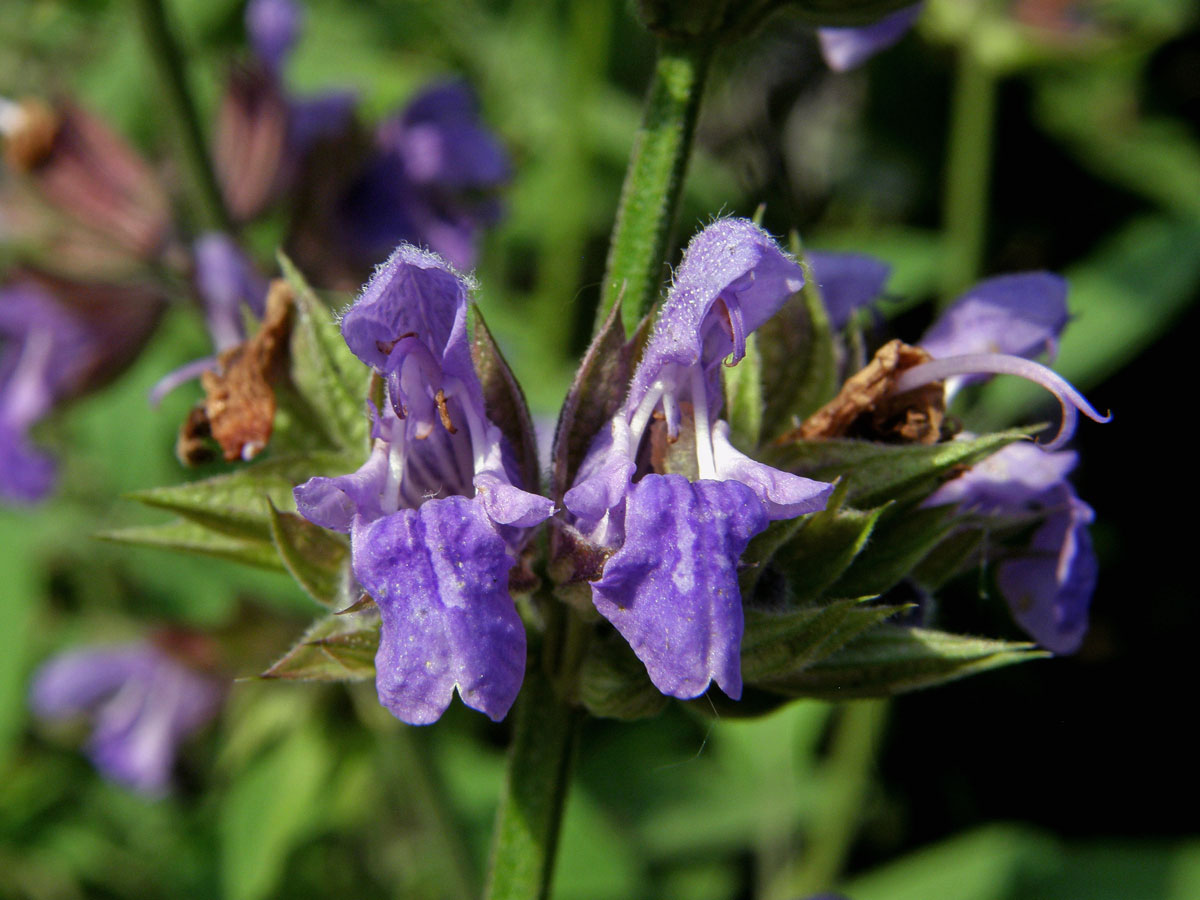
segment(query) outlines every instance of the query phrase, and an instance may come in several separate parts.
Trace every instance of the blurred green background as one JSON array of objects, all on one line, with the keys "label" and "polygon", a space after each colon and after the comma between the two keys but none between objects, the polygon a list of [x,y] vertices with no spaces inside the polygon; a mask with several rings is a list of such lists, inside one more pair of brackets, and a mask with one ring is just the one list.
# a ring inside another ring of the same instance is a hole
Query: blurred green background
[{"label": "blurred green background", "polygon": [[[804,702],[760,721],[718,721],[676,708],[645,723],[589,722],[560,851],[558,898],[786,898],[837,884],[853,900],[1036,898],[1186,900],[1200,896],[1200,838],[1187,796],[1196,756],[1183,734],[1199,622],[1189,518],[1195,497],[1185,438],[1200,268],[1200,34],[1195,6],[1182,0],[1083,2],[930,2],[916,33],[856,73],[828,73],[808,27],[788,15],[722,53],[711,79],[678,227],[677,244],[718,213],[753,214],[760,203],[773,233],[799,228],[808,246],[871,252],[895,266],[884,314],[911,339],[933,318],[934,300],[988,273],[1045,267],[1068,275],[1073,316],[1056,366],[1116,421],[1079,430],[1077,492],[1096,508],[1101,573],[1091,633],[1080,655],[997,672],[892,702],[840,708]],[[255,623],[240,674],[252,676],[288,645],[315,610],[286,577],[94,541],[95,531],[152,520],[121,494],[194,476],[174,460],[175,431],[199,390],[184,387],[153,412],[144,397],[161,374],[209,351],[199,312],[180,301],[138,363],[112,386],[79,402],[38,432],[64,462],[58,496],[35,510],[0,510],[0,897],[471,897],[484,868],[507,731],[457,706],[434,729],[406,729],[377,706],[372,689],[238,682],[217,724],[186,746],[173,795],[148,801],[101,780],[78,750],[78,734],[32,722],[26,709],[27,678],[42,659],[67,646],[139,636],[149,624],[176,623],[217,630]],[[461,74],[480,92],[484,118],[503,138],[515,161],[504,222],[486,238],[478,270],[483,308],[538,414],[553,416],[590,329],[611,222],[654,48],[621,0],[313,2],[286,79],[298,91],[353,87],[366,121],[381,119],[432,78]],[[9,1],[0,8],[0,94],[76,95],[172,175],[177,154],[129,4],[115,0]],[[209,123],[227,65],[246,49],[239,0],[171,0],[191,79]],[[941,603],[942,614],[961,629],[1005,633],[1005,613],[978,576],[964,578]],[[975,428],[1049,417],[1036,395],[998,381],[962,413]],[[283,223],[267,219],[246,235],[267,269]]]}]

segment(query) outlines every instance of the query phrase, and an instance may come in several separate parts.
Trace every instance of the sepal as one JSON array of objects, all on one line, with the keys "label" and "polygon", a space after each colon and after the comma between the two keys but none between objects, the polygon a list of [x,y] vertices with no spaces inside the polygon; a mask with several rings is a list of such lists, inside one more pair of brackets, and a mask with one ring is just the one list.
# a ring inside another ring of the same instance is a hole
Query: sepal
[{"label": "sepal", "polygon": [[283,565],[269,540],[239,537],[211,529],[191,520],[180,518],[161,524],[131,527],[97,533],[96,537],[101,540],[212,557],[270,570],[283,570]]},{"label": "sepal", "polygon": [[287,653],[261,674],[262,678],[314,681],[361,681],[375,678],[374,660],[378,649],[381,623],[378,609],[369,608],[363,611],[350,614],[332,614],[316,621]]},{"label": "sepal", "polygon": [[628,643],[613,631],[591,641],[580,670],[579,700],[592,715],[623,720],[635,720],[657,715],[667,704],[668,698],[652,684],[642,663],[633,652]]},{"label": "sepal", "polygon": [[314,413],[311,424],[321,428],[332,447],[355,455],[361,454],[368,443],[369,421],[363,401],[371,371],[354,356],[343,339],[334,315],[315,293],[289,258],[281,252],[277,257],[283,275],[293,291],[296,314],[290,341],[291,378],[298,394]]},{"label": "sepal", "polygon": [[975,439],[927,445],[907,444],[888,444],[850,439],[833,439],[816,441],[786,440],[777,441],[764,450],[765,461],[776,467],[822,481],[830,481],[843,476],[849,484],[847,502],[858,509],[871,508],[890,501],[905,502],[920,499],[932,492],[940,483],[955,475],[963,467],[969,466],[1038,429],[1023,428],[993,433]]},{"label": "sepal", "polygon": [[831,656],[793,675],[764,682],[758,686],[790,696],[835,700],[882,697],[943,683],[991,669],[1051,655],[1030,643],[1017,643],[958,635],[934,630],[898,626],[885,623],[867,631],[847,644]]},{"label": "sepal", "polygon": [[343,595],[345,583],[349,576],[349,543],[343,536],[315,525],[295,513],[282,512],[268,499],[267,504],[272,541],[281,561],[288,572],[313,600],[326,607],[335,608]]},{"label": "sepal", "polygon": [[512,371],[491,334],[477,305],[473,304],[469,308],[472,322],[471,357],[482,388],[487,418],[498,427],[514,452],[520,473],[522,486],[530,491],[537,491],[540,480],[536,437],[524,394]]}]

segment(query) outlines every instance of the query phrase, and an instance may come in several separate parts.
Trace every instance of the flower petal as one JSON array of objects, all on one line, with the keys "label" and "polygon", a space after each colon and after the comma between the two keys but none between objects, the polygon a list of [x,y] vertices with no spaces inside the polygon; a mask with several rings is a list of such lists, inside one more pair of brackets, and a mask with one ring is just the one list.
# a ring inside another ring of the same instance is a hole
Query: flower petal
[{"label": "flower petal", "polygon": [[382,442],[378,442],[366,462],[356,472],[336,477],[316,476],[293,490],[299,513],[313,523],[332,530],[349,533],[356,516],[371,520],[383,515],[380,498],[387,479],[388,457]]},{"label": "flower petal", "polygon": [[925,500],[922,505],[928,507],[953,503],[959,503],[966,509],[983,513],[1019,509],[1042,495],[1051,488],[1063,482],[1077,462],[1077,454],[1072,451],[1047,452],[1031,442],[1018,442],[1005,447],[975,465],[962,475],[947,482]]},{"label": "flower petal", "polygon": [[854,311],[871,303],[880,296],[892,269],[888,264],[867,255],[847,252],[811,251],[806,253],[813,277],[818,286],[833,329],[839,330],[845,327]]},{"label": "flower petal", "polygon": [[768,518],[753,491],[736,481],[689,481],[681,475],[648,475],[632,487],[627,501],[624,544],[607,562],[603,577],[592,584],[595,606],[625,638],[645,665],[653,684],[665,694],[685,699],[701,695],[713,680],[734,700],[741,696],[740,647],[744,621],[737,579],[737,563],[750,538],[765,528]]},{"label": "flower petal", "polygon": [[1078,650],[1088,627],[1088,610],[1097,579],[1098,566],[1087,527],[1094,517],[1091,508],[1076,497],[1068,485],[1064,484],[1056,492],[1062,505],[1034,534],[1029,554],[1000,564],[996,573],[997,583],[1018,623],[1040,644],[1055,653],[1068,654]]},{"label": "flower petal", "polygon": [[877,53],[898,42],[912,26],[919,15],[923,4],[917,3],[886,16],[871,25],[860,27],[833,27],[817,29],[822,53],[827,65],[835,71],[846,71],[857,67]]},{"label": "flower petal", "polygon": [[411,724],[427,724],[437,720],[448,705],[456,687],[464,703],[498,721],[505,716],[520,689],[525,665],[525,632],[508,591],[508,573],[514,561],[478,503],[459,496],[425,502],[419,509],[406,509],[371,522],[356,519],[352,540],[355,576],[378,605],[383,619],[380,645],[376,660],[376,683],[381,703],[400,719]]},{"label": "flower petal", "polygon": [[1056,352],[1058,339],[1069,320],[1066,302],[1067,282],[1059,276],[1046,272],[1029,272],[1000,276],[981,282],[961,297],[938,319],[921,340],[920,346],[936,358],[982,353],[1002,353],[1031,359],[1046,353],[1052,361]]},{"label": "flower petal", "polygon": [[717,473],[720,478],[740,482],[750,488],[760,501],[769,520],[786,519],[822,510],[835,486],[779,470],[746,456],[734,448],[728,439],[729,427],[725,421],[717,421],[714,426],[712,438]]}]

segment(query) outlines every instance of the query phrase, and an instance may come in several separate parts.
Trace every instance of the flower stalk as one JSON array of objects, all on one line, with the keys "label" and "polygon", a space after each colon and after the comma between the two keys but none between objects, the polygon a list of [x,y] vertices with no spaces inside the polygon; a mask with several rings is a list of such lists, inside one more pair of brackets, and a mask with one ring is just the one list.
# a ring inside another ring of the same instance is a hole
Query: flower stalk
[{"label": "flower stalk", "polygon": [[613,231],[595,327],[599,329],[618,298],[623,298],[623,318],[629,331],[651,307],[658,290],[666,248],[682,190],[683,179],[693,140],[701,98],[713,51],[712,43],[698,41],[685,44],[662,38],[643,116],[626,174]]},{"label": "flower stalk", "polygon": [[485,900],[539,900],[549,897],[559,835],[569,787],[583,713],[555,690],[554,684],[536,655],[516,703],[514,730],[501,800],[494,831]]},{"label": "flower stalk", "polygon": [[134,8],[142,27],[146,48],[162,86],[168,112],[174,121],[193,194],[192,210],[200,230],[230,230],[231,225],[213,167],[193,96],[182,63],[186,58],[172,30],[162,0],[133,0]]},{"label": "flower stalk", "polygon": [[952,104],[943,203],[943,238],[945,249],[942,290],[943,308],[978,278],[982,263],[986,237],[998,77],[989,65],[969,43],[959,47]]}]

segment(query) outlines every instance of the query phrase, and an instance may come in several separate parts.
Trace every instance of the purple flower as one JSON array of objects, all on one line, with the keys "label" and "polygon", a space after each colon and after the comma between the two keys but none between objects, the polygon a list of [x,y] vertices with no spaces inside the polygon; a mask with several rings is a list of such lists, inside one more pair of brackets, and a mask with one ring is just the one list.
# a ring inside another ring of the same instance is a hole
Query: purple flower
[{"label": "purple flower", "polygon": [[821,294],[832,328],[837,331],[845,327],[856,310],[867,306],[879,297],[892,269],[888,264],[864,254],[824,251],[811,251],[806,254],[814,279],[821,290]]},{"label": "purple flower", "polygon": [[1101,415],[1073,386],[1050,369],[1033,361],[1028,357],[1056,353],[1058,339],[1069,318],[1066,307],[1066,281],[1045,271],[1002,276],[983,281],[957,300],[929,330],[920,345],[935,357],[934,361],[905,370],[894,386],[895,392],[902,393],[933,382],[945,381],[948,398],[963,384],[993,374],[1014,374],[1041,385],[1059,400],[1063,417],[1055,438],[1045,447],[1054,451],[1071,439],[1079,412],[1102,424],[1111,420],[1111,415]]},{"label": "purple flower", "polygon": [[[564,500],[577,528],[595,543],[613,549],[600,579],[592,583],[594,604],[629,642],[660,692],[680,698],[698,697],[714,679],[729,697],[741,697],[740,652],[743,620],[736,565],[749,540],[770,522],[822,509],[833,487],[780,471],[750,459],[730,445],[726,423],[717,419],[722,401],[720,366],[728,356],[735,365],[745,354],[746,336],[772,316],[803,283],[802,269],[764,231],[745,219],[723,219],[704,229],[689,245],[621,409],[594,442]],[[648,460],[651,428],[663,428],[666,443],[695,447],[678,465],[689,474],[651,472]]]},{"label": "purple flower", "polygon": [[437,721],[457,689],[464,703],[499,721],[507,713],[519,690],[524,674],[525,632],[508,590],[508,575],[529,529],[552,515],[552,501],[522,489],[509,447],[486,414],[481,386],[472,364],[466,332],[466,316],[471,284],[434,253],[403,244],[377,272],[342,320],[342,332],[352,352],[386,379],[389,400],[375,415],[372,454],[357,472],[333,478],[316,477],[294,490],[299,510],[310,522],[351,534],[353,571],[360,584],[376,601],[383,621],[376,660],[376,682],[380,700],[395,716],[413,725]]},{"label": "purple flower", "polygon": [[214,354],[191,362],[163,376],[151,389],[149,400],[155,406],[175,388],[218,366],[218,354],[246,340],[243,305],[260,320],[264,315],[268,283],[258,272],[251,261],[231,237],[221,232],[208,232],[193,242],[193,284],[203,304],[205,317],[214,346]]},{"label": "purple flower", "polygon": [[866,27],[828,27],[818,29],[818,37],[822,53],[827,65],[835,71],[846,71],[857,67],[877,53],[897,43],[910,29],[920,14],[923,3],[917,3],[886,16]]},{"label": "purple flower", "polygon": [[478,232],[498,219],[499,208],[493,193],[510,177],[508,156],[493,134],[480,123],[475,96],[465,82],[438,84],[421,92],[401,113],[381,123],[376,133],[376,149],[359,178],[351,185],[338,210],[345,244],[359,257],[376,260],[401,241],[417,244],[439,253],[456,266],[467,267],[474,264]]},{"label": "purple flower", "polygon": [[167,788],[178,743],[208,723],[218,711],[225,687],[218,681],[187,666],[147,642],[104,649],[86,649],[63,652],[42,666],[35,676],[29,700],[36,716],[55,719],[86,715],[92,720],[92,733],[87,749],[96,767],[107,777],[146,794],[160,794]]},{"label": "purple flower", "polygon": [[301,31],[302,23],[301,9],[291,0],[250,0],[245,9],[245,23],[248,38],[257,56],[273,71],[278,71],[298,39]]},{"label": "purple flower", "polygon": [[1078,460],[1075,452],[1046,452],[1026,442],[1007,446],[940,488],[924,502],[926,507],[954,503],[965,513],[1007,516],[1034,513],[1044,516],[1027,547],[997,565],[996,580],[1017,621],[1039,644],[1056,653],[1073,653],[1079,648],[1087,628],[1087,614],[1097,575],[1097,564],[1087,527],[1093,519],[1093,510],[1076,496],[1066,477]]}]

